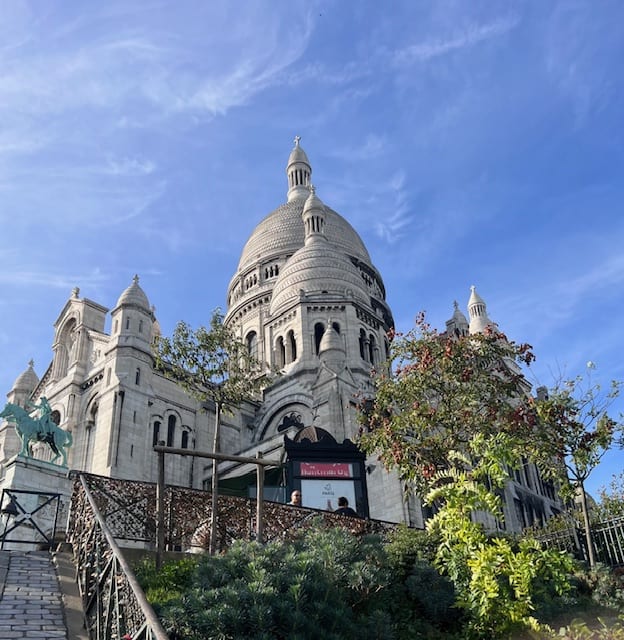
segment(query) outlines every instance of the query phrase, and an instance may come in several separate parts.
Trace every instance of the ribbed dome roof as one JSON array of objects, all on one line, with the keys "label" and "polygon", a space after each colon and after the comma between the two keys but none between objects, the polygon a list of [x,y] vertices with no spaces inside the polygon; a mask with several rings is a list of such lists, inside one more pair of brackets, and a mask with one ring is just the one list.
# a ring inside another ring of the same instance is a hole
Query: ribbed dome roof
[{"label": "ribbed dome roof", "polygon": [[[306,199],[300,198],[283,204],[267,216],[257,225],[243,249],[238,267],[239,272],[255,264],[258,259],[266,260],[274,256],[293,253],[304,245],[305,232],[301,217]],[[350,224],[339,214],[325,206],[325,232],[331,243],[344,253],[359,258],[370,265],[370,257],[360,237]]]},{"label": "ribbed dome roof", "polygon": [[310,243],[297,251],[286,264],[274,287],[270,308],[271,315],[277,314],[282,307],[298,297],[301,289],[307,294],[321,293],[348,296],[368,303],[370,298],[362,277],[357,269],[341,251],[324,239]]},{"label": "ribbed dome roof", "polygon": [[117,307],[124,305],[132,305],[140,307],[148,311],[150,310],[150,305],[147,297],[143,290],[139,285],[139,276],[135,274],[132,284],[122,293],[117,302]]},{"label": "ribbed dome roof", "polygon": [[33,391],[39,383],[39,379],[34,369],[34,362],[31,360],[27,369],[21,374],[18,377],[13,384],[12,391],[24,391],[29,393]]}]

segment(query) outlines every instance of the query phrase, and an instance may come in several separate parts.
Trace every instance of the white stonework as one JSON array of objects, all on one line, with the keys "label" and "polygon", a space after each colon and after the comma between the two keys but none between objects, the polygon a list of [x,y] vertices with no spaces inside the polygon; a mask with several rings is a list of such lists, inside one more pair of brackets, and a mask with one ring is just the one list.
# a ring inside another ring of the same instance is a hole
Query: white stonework
[{"label": "white stonework", "polygon": [[[388,352],[387,334],[394,322],[385,298],[385,286],[356,230],[341,216],[324,204],[311,186],[312,165],[297,141],[287,163],[288,200],[258,223],[244,247],[228,289],[225,322],[259,359],[282,369],[283,374],[253,402],[246,403],[234,416],[226,416],[222,434],[222,451],[247,456],[262,452],[264,456],[283,460],[284,470],[275,476],[273,495],[284,499],[305,476],[306,486],[313,486],[305,474],[311,465],[293,466],[286,441],[309,444],[310,461],[327,443],[323,434],[330,434],[336,446],[357,436],[356,399],[371,391],[370,369],[384,362]],[[7,395],[8,401],[24,405],[46,395],[61,427],[72,432],[74,443],[69,452],[69,468],[112,477],[156,481],[156,457],[151,447],[159,439],[172,446],[210,451],[215,413],[187,396],[178,386],[154,370],[151,344],[160,329],[152,307],[136,276],[110,312],[111,333],[104,332],[108,309],[74,291],[54,324],[53,359],[40,381],[31,364]],[[418,500],[403,501],[404,488],[395,474],[386,472],[374,456],[362,461],[331,459],[339,464],[349,462],[360,512],[371,517],[423,526],[423,514]],[[532,509],[525,519],[531,520],[540,511],[549,516],[558,504],[546,498],[534,470],[528,467],[525,475],[509,487],[507,494],[508,528],[519,529],[522,523],[521,509]],[[202,459],[167,455],[166,482],[198,488],[210,486],[210,466]],[[446,330],[461,336],[490,324],[483,301],[473,288],[469,305],[470,325],[457,305]],[[7,484],[6,463],[20,448],[12,427],[0,423],[0,488]],[[254,470],[248,466],[222,463],[220,472],[225,484],[234,482]],[[46,444],[36,445],[34,455],[42,460],[50,456]]]}]

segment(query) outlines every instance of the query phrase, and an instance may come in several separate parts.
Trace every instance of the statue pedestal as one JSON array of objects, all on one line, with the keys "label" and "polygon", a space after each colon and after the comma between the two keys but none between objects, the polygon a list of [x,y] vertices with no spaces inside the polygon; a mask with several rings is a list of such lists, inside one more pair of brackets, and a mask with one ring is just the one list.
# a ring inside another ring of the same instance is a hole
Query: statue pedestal
[{"label": "statue pedestal", "polygon": [[[0,491],[4,498],[2,505],[3,512],[0,518],[0,536],[5,537],[3,549],[12,549],[33,550],[45,544],[45,536],[52,537],[56,517],[56,530],[55,539],[62,539],[66,528],[72,485],[66,468],[42,460],[16,455],[6,461],[3,466],[4,475],[0,480]],[[16,514],[6,512],[11,496],[17,503]],[[53,494],[60,494],[59,500],[53,499]]]}]

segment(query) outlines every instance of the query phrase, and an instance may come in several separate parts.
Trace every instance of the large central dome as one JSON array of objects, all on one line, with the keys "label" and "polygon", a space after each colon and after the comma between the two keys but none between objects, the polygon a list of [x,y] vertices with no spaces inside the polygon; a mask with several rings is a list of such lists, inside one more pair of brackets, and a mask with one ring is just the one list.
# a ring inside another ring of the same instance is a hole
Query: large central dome
[{"label": "large central dome", "polygon": [[[283,286],[284,280],[281,276],[294,255],[304,247],[306,235],[302,217],[306,201],[310,195],[312,169],[306,154],[300,146],[298,137],[289,157],[286,170],[288,181],[287,201],[270,213],[255,227],[242,251],[236,272],[230,282],[227,299],[226,324],[249,313],[256,314],[261,306],[266,314],[269,310],[274,288],[279,280]],[[385,292],[381,277],[371,262],[370,256],[360,237],[348,221],[335,211],[323,204],[324,229],[327,245],[324,250],[328,256],[338,256],[342,267],[332,271],[333,276],[342,271],[345,290],[367,292],[362,298],[375,299],[386,312]],[[327,290],[322,281],[329,276],[316,270],[319,291]],[[291,270],[290,276],[296,281],[300,274],[296,276]],[[285,296],[286,292],[280,289],[280,295]]]},{"label": "large central dome", "polygon": [[[300,198],[283,204],[268,215],[257,225],[243,249],[237,271],[243,271],[255,264],[260,260],[265,260],[280,255],[293,253],[304,245],[304,229],[301,219],[306,198]],[[370,257],[360,237],[347,220],[334,211],[326,207],[326,215],[327,237],[344,253],[370,264]]]}]

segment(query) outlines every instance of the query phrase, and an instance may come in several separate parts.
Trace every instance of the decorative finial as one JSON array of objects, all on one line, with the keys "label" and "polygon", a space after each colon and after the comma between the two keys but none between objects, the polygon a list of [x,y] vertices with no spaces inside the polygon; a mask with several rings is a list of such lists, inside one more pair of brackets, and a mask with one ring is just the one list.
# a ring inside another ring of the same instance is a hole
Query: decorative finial
[{"label": "decorative finial", "polygon": [[133,283],[136,285],[140,284],[139,283],[139,278],[138,274],[135,274],[134,278],[133,276]]},{"label": "decorative finial", "polygon": [[295,144],[298,148],[301,137],[298,135],[296,135],[294,139]]},{"label": "decorative finial", "polygon": [[31,358],[28,363],[28,364],[30,368],[34,368],[34,360]]},{"label": "decorative finial", "polygon": [[72,294],[74,298],[78,298],[80,290],[77,286],[72,289]]},{"label": "decorative finial", "polygon": [[315,186],[312,184],[310,184],[309,190],[311,195],[314,196],[316,192]]},{"label": "decorative finial", "polygon": [[454,309],[456,312],[459,308],[459,305],[457,301],[455,300],[453,304],[454,304]]},{"label": "decorative finial", "polygon": [[474,293],[476,288],[475,285],[471,285],[470,289],[472,290],[470,291]]}]

